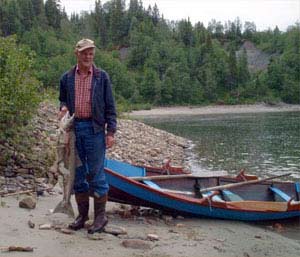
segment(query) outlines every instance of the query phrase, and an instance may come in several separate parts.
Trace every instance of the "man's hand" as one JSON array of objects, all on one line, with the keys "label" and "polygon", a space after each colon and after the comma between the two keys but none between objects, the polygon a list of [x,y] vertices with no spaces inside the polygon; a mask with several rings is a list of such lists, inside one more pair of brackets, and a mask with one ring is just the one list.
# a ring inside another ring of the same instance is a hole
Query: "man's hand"
[{"label": "man's hand", "polygon": [[114,145],[115,141],[114,136],[112,135],[106,135],[106,147],[107,149],[112,147]]},{"label": "man's hand", "polygon": [[58,119],[61,120],[63,116],[67,113],[68,109],[66,106],[63,106],[60,111],[58,115]]}]

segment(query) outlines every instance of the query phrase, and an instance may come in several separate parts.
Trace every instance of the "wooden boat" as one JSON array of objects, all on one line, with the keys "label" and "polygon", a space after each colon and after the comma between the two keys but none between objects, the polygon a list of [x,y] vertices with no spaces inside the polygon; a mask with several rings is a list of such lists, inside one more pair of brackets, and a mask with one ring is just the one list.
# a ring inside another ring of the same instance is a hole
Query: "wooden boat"
[{"label": "wooden boat", "polygon": [[[162,167],[144,166],[140,166],[141,167],[146,169],[148,175],[155,174],[168,175],[185,174],[190,174],[191,172],[187,170],[184,170],[184,168],[180,166],[171,166],[170,164],[170,160],[167,160],[163,165]],[[133,165],[138,167],[140,167],[136,165],[135,165]]]},{"label": "wooden boat", "polygon": [[[113,160],[106,160],[105,169],[107,179],[110,185],[109,196],[109,200],[117,202],[159,209],[174,216],[178,215],[252,221],[283,219],[300,216],[300,183],[277,181],[270,180],[271,178],[263,179],[259,179],[255,176],[248,176],[242,173],[235,177],[215,175],[210,174],[198,176],[192,174],[166,175],[158,175],[143,167],[132,166],[126,163]],[[281,177],[286,175],[272,177],[272,179]]]}]

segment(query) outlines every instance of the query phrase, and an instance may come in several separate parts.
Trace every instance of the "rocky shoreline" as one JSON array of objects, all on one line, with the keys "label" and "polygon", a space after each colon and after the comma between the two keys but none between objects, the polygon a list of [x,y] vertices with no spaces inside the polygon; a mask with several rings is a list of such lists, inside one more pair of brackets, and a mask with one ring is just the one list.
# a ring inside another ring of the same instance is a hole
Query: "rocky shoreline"
[{"label": "rocky shoreline", "polygon": [[[27,126],[20,131],[14,139],[10,139],[0,143],[0,193],[3,194],[27,190],[32,190],[41,191],[48,187],[47,183],[52,174],[49,171],[55,159],[56,138],[56,131],[58,127],[57,114],[57,107],[52,103],[46,101],[41,103],[36,115],[32,119]],[[111,158],[138,165],[146,165],[150,166],[161,167],[166,160],[171,160],[171,165],[176,166],[186,166],[186,152],[190,143],[188,140],[149,126],[137,121],[125,119],[118,119],[118,130],[115,136],[116,140],[115,146],[107,151],[107,158]]]},{"label": "rocky shoreline", "polygon": [[[292,111],[300,111],[300,105],[279,104],[275,106],[271,106],[263,104],[258,104],[254,105],[218,106],[190,107],[165,107],[148,110],[135,111],[127,114],[128,119],[118,119],[118,129],[116,135],[116,143],[113,148],[107,151],[107,157],[137,165],[143,165],[161,167],[167,160],[171,160],[171,165],[176,166],[182,166],[189,172],[191,163],[189,159],[192,154],[191,149],[193,145],[192,142],[186,139],[152,127],[131,118],[137,119],[143,117],[161,117],[164,115],[202,115],[232,113],[238,113]],[[0,194],[12,193],[17,191],[32,190],[43,190],[48,187],[47,183],[52,175],[49,171],[55,159],[56,139],[56,131],[58,127],[57,112],[57,104],[47,101],[43,101],[40,105],[35,116],[29,121],[27,126],[21,129],[13,139],[9,139],[0,142]]]},{"label": "rocky shoreline", "polygon": [[174,135],[165,131],[157,129],[135,120],[119,119],[118,122],[118,130],[115,136],[116,140],[115,146],[107,151],[107,157],[110,158],[127,162],[138,165],[158,166],[159,168],[167,160],[171,160],[171,164],[175,166],[184,166],[186,155],[185,151],[189,146],[190,142],[186,139]]}]

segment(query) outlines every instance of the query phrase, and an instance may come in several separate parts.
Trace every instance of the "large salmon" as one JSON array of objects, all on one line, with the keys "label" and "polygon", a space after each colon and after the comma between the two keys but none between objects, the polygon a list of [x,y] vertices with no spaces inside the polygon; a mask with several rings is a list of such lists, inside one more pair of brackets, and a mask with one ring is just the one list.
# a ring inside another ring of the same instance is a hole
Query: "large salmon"
[{"label": "large salmon", "polygon": [[74,212],[70,199],[75,177],[75,170],[80,161],[76,152],[75,139],[75,135],[74,131],[73,126],[74,115],[71,117],[68,111],[59,122],[59,127],[57,131],[57,147],[56,160],[51,169],[56,169],[57,173],[62,176],[63,180],[63,199],[58,204],[54,210],[54,213],[65,213],[71,217],[75,217]]}]

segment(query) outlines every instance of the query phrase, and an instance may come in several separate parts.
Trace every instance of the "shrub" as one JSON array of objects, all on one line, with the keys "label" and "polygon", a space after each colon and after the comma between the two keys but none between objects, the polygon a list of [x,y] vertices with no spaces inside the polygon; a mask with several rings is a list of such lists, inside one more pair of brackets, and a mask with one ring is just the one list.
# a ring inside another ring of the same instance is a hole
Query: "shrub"
[{"label": "shrub", "polygon": [[26,123],[36,109],[40,99],[38,93],[39,82],[34,78],[32,69],[31,69],[33,62],[33,53],[24,47],[16,45],[16,38],[12,36],[4,38],[0,37],[0,139],[11,135],[17,127],[26,124]]}]

